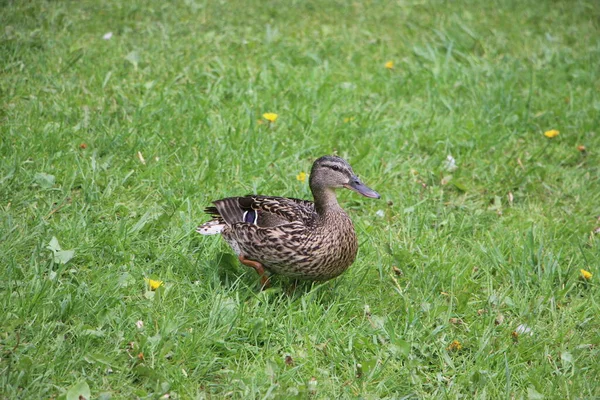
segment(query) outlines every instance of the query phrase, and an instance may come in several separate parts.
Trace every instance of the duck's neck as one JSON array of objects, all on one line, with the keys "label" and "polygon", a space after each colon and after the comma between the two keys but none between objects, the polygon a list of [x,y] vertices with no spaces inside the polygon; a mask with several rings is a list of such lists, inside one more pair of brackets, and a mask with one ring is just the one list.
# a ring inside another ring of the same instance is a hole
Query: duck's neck
[{"label": "duck's neck", "polygon": [[316,211],[321,217],[331,212],[336,212],[343,211],[337,202],[337,198],[334,189],[330,188],[314,188],[312,189]]}]

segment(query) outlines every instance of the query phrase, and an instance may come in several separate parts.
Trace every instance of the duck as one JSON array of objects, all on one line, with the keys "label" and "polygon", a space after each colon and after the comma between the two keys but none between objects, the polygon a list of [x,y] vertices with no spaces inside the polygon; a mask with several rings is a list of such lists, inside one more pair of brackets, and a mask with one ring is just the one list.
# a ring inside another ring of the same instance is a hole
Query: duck
[{"label": "duck", "polygon": [[197,227],[196,232],[205,235],[221,235],[235,253],[242,264],[252,268],[258,273],[262,289],[269,286],[269,277],[274,274],[301,280],[326,281],[341,275],[355,261],[358,249],[358,242],[354,226],[350,218],[338,203],[336,189],[348,189],[368,198],[379,199],[381,195],[361,182],[347,161],[338,156],[326,155],[314,160],[309,177],[309,185],[314,201],[283,197],[256,195],[223,198],[212,202],[213,206],[207,207],[204,211],[213,218]]}]

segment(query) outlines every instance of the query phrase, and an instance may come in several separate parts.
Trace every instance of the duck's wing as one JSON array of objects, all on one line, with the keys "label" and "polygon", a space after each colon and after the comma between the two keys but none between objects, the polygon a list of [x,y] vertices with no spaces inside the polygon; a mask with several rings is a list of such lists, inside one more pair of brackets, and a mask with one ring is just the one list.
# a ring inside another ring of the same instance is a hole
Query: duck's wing
[{"label": "duck's wing", "polygon": [[231,226],[240,223],[245,223],[255,225],[262,228],[269,228],[292,223],[299,223],[306,226],[310,225],[314,222],[316,215],[314,204],[313,202],[299,199],[256,195],[249,195],[247,196],[226,198],[213,202],[214,207],[208,207],[205,211],[213,216],[213,219]]}]

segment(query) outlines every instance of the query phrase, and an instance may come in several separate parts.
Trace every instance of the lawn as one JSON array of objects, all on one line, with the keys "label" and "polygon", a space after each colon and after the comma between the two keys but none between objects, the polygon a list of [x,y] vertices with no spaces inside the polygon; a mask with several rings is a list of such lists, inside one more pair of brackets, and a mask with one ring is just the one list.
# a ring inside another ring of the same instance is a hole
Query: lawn
[{"label": "lawn", "polygon": [[[475,1],[157,1],[2,1],[0,8],[0,399],[57,399],[258,398],[467,398],[494,399],[591,398],[600,396],[600,9],[598,1]],[[361,244],[357,260],[343,276],[322,284],[293,286],[285,278],[274,279],[271,289],[259,291],[256,272],[240,264],[221,238],[195,234],[195,227],[208,219],[202,209],[221,197],[254,193],[311,199],[307,180],[299,179],[317,157],[335,153],[347,159],[364,182],[382,195],[382,200],[366,199],[348,191],[339,192],[340,203],[353,219]],[[264,112],[278,114],[274,123],[263,117]],[[163,282],[154,291],[147,279]]]}]

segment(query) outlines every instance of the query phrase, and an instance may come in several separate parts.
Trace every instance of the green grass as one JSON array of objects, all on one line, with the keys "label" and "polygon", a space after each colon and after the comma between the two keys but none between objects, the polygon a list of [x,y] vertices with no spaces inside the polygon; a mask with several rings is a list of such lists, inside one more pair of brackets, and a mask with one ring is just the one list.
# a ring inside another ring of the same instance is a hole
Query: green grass
[{"label": "green grass", "polygon": [[[88,385],[93,398],[157,398],[166,393],[178,398],[590,398],[600,395],[600,237],[592,233],[600,224],[600,5],[595,1],[295,1],[3,1],[0,6],[0,303],[0,399],[70,398]],[[301,287],[290,295],[286,280],[276,280],[272,289],[259,293],[256,273],[238,264],[220,238],[198,236],[193,229],[207,218],[201,210],[216,198],[253,192],[310,199],[309,187],[295,178],[319,156],[336,152],[347,159],[365,182],[383,195],[378,202],[344,192],[338,197],[356,225],[361,245],[357,261],[343,276],[325,284]],[[47,247],[53,237],[75,256],[62,265]],[[157,292],[148,291],[144,277],[165,281]],[[280,115],[275,124],[257,122],[266,111]],[[443,164],[449,154],[455,158],[458,168],[450,173]],[[579,276],[582,268],[594,273],[588,283]],[[561,135],[549,140],[543,132],[557,128]],[[520,324],[532,329],[514,336]],[[463,348],[451,350],[456,339]]]}]

